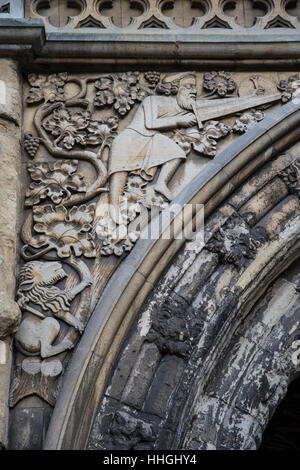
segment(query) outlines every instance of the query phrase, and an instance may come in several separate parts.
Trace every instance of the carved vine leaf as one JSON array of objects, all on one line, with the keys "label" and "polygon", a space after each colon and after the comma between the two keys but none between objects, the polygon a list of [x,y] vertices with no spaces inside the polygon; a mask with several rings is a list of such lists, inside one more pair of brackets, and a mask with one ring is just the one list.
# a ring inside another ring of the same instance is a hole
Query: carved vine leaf
[{"label": "carved vine leaf", "polygon": [[263,111],[252,109],[244,113],[236,120],[234,125],[232,129],[235,132],[241,134],[247,132],[247,130],[263,119],[264,119],[265,115]]},{"label": "carved vine leaf", "polygon": [[48,76],[39,74],[39,75],[34,73],[28,75],[28,81],[31,87],[30,88],[26,100],[28,104],[39,103],[43,100],[46,102],[64,101],[64,86],[67,80],[67,73],[63,73],[53,74]]},{"label": "carved vine leaf", "polygon": [[288,167],[282,171],[280,173],[281,178],[283,179],[289,190],[291,194],[295,194],[296,196],[300,197],[300,159],[297,159]]},{"label": "carved vine leaf", "polygon": [[129,175],[124,194],[126,197],[129,204],[137,202],[142,205],[148,209],[155,207],[159,208],[161,211],[167,208],[168,204],[165,198],[161,195],[154,191],[153,187],[147,187],[147,182],[136,172]]},{"label": "carved vine leaf", "polygon": [[300,82],[299,75],[296,74],[291,76],[286,79],[280,81],[278,87],[279,90],[283,92],[281,98],[283,103],[284,103],[292,99],[297,94],[299,94],[300,84]]},{"label": "carved vine leaf", "polygon": [[106,76],[100,79],[95,82],[95,88],[98,90],[95,95],[94,104],[96,107],[113,106],[116,111],[122,116],[126,115],[132,108],[136,101],[141,101],[149,94],[147,90],[139,85],[139,72],[129,72],[127,73],[122,73]]},{"label": "carved vine leaf", "polygon": [[123,196],[120,201],[120,212],[122,219],[122,223],[117,226],[109,215],[102,217],[97,224],[96,231],[98,238],[102,241],[102,245],[100,253],[105,256],[113,254],[120,257],[125,252],[130,252],[140,235],[140,231],[129,231],[127,227],[128,224],[135,219],[140,210],[140,204],[128,204],[127,196]]},{"label": "carved vine leaf", "polygon": [[91,115],[89,111],[78,112],[71,114],[64,106],[58,109],[54,109],[52,116],[43,122],[43,127],[54,136],[57,137],[57,141],[62,140],[63,145],[66,149],[71,150],[75,144],[86,145],[86,137],[87,135],[86,130],[89,124]]},{"label": "carved vine leaf", "polygon": [[26,197],[25,206],[32,206],[38,204],[49,197],[54,204],[58,204],[70,198],[72,192],[85,192],[87,188],[83,177],[77,173],[78,164],[78,160],[59,160],[53,163],[39,162],[32,162],[28,163],[28,170],[33,181],[26,192]]},{"label": "carved vine leaf", "polygon": [[210,93],[208,95],[217,95],[220,97],[225,97],[229,95],[235,91],[237,87],[236,83],[232,80],[230,72],[218,71],[220,72],[212,71],[214,72],[205,73],[203,77],[203,88]]},{"label": "carved vine leaf", "polygon": [[192,148],[198,153],[211,157],[215,157],[217,150],[217,141],[222,138],[228,135],[231,130],[231,127],[223,123],[216,121],[210,121],[206,123],[202,133],[195,129],[181,130],[175,131],[173,138],[178,145],[188,154]]},{"label": "carved vine leaf", "polygon": [[98,121],[96,120],[92,120],[92,114],[88,111],[83,111],[72,113],[65,107],[62,107],[54,110],[52,116],[43,122],[43,127],[56,138],[56,144],[62,141],[63,146],[70,151],[77,143],[82,146],[93,145],[93,146],[100,145],[110,147],[112,141],[115,136],[119,121],[117,117],[113,116]]},{"label": "carved vine leaf", "polygon": [[88,128],[87,127],[88,135],[86,141],[88,145],[97,145],[101,144],[103,147],[106,146],[110,147],[113,139],[117,135],[117,131],[119,120],[117,116],[111,116],[105,119],[98,121],[90,121]]},{"label": "carved vine leaf", "polygon": [[268,239],[266,231],[263,227],[258,227],[250,228],[242,218],[234,216],[229,218],[227,222],[217,231],[205,246],[211,251],[219,254],[223,262],[236,264],[235,265],[240,268],[246,265],[248,259],[253,259],[255,256],[258,248],[262,246]]},{"label": "carved vine leaf", "polygon": [[69,257],[72,249],[76,257],[83,255],[88,258],[96,256],[95,246],[91,232],[95,209],[95,204],[75,206],[68,211],[62,204],[55,207],[51,205],[37,206],[33,207],[34,230],[41,235],[35,236],[32,245],[36,248],[40,248],[46,245],[52,246],[57,252],[58,257],[63,258]]}]

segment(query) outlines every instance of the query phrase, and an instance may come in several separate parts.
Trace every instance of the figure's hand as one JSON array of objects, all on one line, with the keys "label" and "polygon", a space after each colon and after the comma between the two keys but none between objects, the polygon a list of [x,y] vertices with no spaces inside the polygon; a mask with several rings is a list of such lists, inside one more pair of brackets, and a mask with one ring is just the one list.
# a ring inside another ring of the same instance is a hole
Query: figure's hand
[{"label": "figure's hand", "polygon": [[183,116],[180,116],[177,122],[178,123],[178,127],[191,127],[198,123],[197,122],[196,116],[192,113],[188,113]]},{"label": "figure's hand", "polygon": [[85,327],[83,323],[78,319],[74,317],[73,325],[76,330],[80,332],[78,333],[83,333]]},{"label": "figure's hand", "polygon": [[69,350],[74,348],[74,343],[71,341],[67,339],[66,338],[63,342],[64,346],[65,344],[66,349],[68,349]]}]

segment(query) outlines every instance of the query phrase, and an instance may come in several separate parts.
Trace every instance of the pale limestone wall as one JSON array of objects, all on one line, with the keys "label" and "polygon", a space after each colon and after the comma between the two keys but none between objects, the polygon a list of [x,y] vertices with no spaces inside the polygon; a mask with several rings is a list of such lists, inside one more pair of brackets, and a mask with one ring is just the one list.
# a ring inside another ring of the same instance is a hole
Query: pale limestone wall
[{"label": "pale limestone wall", "polygon": [[20,320],[20,312],[18,306],[14,300],[15,290],[16,253],[17,249],[17,228],[20,207],[19,198],[21,156],[21,83],[17,63],[8,59],[0,59],[0,186],[1,190],[0,207],[0,447],[7,447],[8,409],[8,395],[10,378],[11,358],[11,334],[15,332]]}]

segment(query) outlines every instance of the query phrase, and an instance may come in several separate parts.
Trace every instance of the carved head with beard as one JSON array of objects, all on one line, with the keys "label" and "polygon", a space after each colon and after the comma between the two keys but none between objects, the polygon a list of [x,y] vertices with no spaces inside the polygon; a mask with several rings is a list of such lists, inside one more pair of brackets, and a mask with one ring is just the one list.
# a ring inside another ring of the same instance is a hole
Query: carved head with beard
[{"label": "carved head with beard", "polygon": [[183,109],[188,110],[192,110],[196,99],[196,77],[195,73],[191,72],[185,72],[183,73],[174,73],[166,75],[161,84],[157,88],[157,92],[163,94],[167,96],[172,95],[177,95],[176,97],[178,105]]}]

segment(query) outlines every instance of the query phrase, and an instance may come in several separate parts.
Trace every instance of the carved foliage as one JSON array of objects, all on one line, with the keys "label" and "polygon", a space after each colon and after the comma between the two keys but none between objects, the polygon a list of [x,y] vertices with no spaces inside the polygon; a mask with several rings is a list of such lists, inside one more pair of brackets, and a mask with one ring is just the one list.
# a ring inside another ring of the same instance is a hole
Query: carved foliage
[{"label": "carved foliage", "polygon": [[[196,75],[192,72],[166,74],[162,79],[158,71],[132,72],[73,78],[65,73],[46,75],[30,74],[27,103],[36,106],[33,119],[36,135],[25,132],[24,147],[33,161],[27,165],[31,181],[26,193],[25,207],[29,208],[22,231],[23,246],[21,253],[26,262],[20,273],[18,299],[24,315],[16,341],[21,357],[17,366],[19,383],[14,385],[14,401],[34,389],[52,403],[55,396],[55,383],[43,382],[45,377],[57,377],[63,370],[64,357],[58,356],[74,346],[89,316],[91,275],[88,266],[96,256],[123,255],[130,251],[140,236],[139,218],[145,215],[144,226],[150,218],[149,210],[155,208],[157,212],[166,208],[173,195],[167,185],[184,159],[182,148],[187,155],[192,149],[203,156],[214,157],[217,151],[217,142],[231,132],[230,126],[212,119],[202,125],[201,117],[197,116]],[[201,321],[196,318],[194,312],[183,306],[171,310],[167,303],[155,312],[147,340],[154,342],[162,353],[186,357],[201,328]],[[237,224],[230,221],[211,240],[211,249],[217,251],[226,262],[243,263],[260,245],[264,235],[242,223]],[[204,74],[203,87],[210,97],[218,98],[216,108],[211,100],[210,112],[220,118],[219,98],[232,97],[237,87],[229,72],[213,72]],[[115,445],[123,440],[130,449],[151,441],[153,434],[140,424],[123,423],[120,416],[112,433]],[[243,132],[262,118],[263,113],[251,110],[242,115],[235,124],[234,132]],[[140,122],[131,122],[118,133],[119,122],[135,107],[141,117]],[[121,200],[119,217],[104,208],[107,202]],[[155,166],[155,142],[164,142],[164,155]],[[65,84],[75,83],[79,90],[72,98],[65,91]],[[221,102],[226,115],[232,100]],[[281,84],[282,92],[289,92],[289,85]],[[245,99],[235,109],[245,110]],[[61,287],[65,279],[68,286],[76,285],[71,289]],[[163,88],[164,97],[158,96],[158,87]],[[31,354],[37,356],[34,361],[26,361]],[[90,269],[98,270],[99,262]],[[47,383],[52,390],[47,396]],[[155,123],[152,130],[149,126],[149,121]],[[166,162],[168,171],[161,171]],[[42,161],[36,161],[37,151]],[[30,271],[33,278],[24,276]],[[62,265],[69,265],[66,272]],[[53,364],[47,365],[51,357]]]},{"label": "carved foliage", "polygon": [[298,91],[297,95],[298,93],[299,95],[300,84],[299,75],[296,74],[291,76],[287,79],[281,80],[278,86],[278,90],[282,91],[282,102],[284,103],[288,101],[294,97],[296,92]]},{"label": "carved foliage", "polygon": [[203,79],[203,86],[204,90],[208,91],[210,95],[217,95],[220,97],[224,97],[233,93],[236,89],[236,83],[232,80],[231,76],[232,75],[228,72],[221,71],[219,72],[214,71],[209,73],[205,73]]},{"label": "carved foliage", "polygon": [[75,256],[95,257],[95,246],[91,232],[92,224],[94,216],[95,206],[93,203],[88,205],[82,205],[78,207],[74,206],[69,211],[62,205],[58,205],[54,208],[52,205],[37,206],[33,207],[34,230],[40,234],[32,238],[32,246],[38,249],[48,246],[56,250],[57,256],[60,258],[70,257],[72,248]]},{"label": "carved foliage", "polygon": [[64,86],[67,80],[67,73],[60,73],[47,76],[43,75],[31,74],[28,75],[28,81],[31,86],[26,100],[28,104],[39,103],[44,100],[47,102],[64,101]]},{"label": "carved foliage", "polygon": [[43,127],[56,138],[56,146],[61,140],[63,147],[70,150],[77,144],[83,146],[104,144],[109,146],[113,138],[116,134],[116,130],[118,126],[118,120],[116,117],[112,116],[104,120],[97,121],[92,119],[92,115],[89,111],[77,112],[71,114],[69,110],[63,106],[58,109],[54,109],[52,116],[43,122]]},{"label": "carved foliage", "polygon": [[248,111],[244,113],[236,120],[234,125],[232,129],[235,132],[241,134],[247,132],[247,130],[263,119],[264,119],[265,115],[263,111],[253,109]]},{"label": "carved foliage", "polygon": [[208,121],[201,133],[197,129],[179,130],[175,131],[173,138],[178,145],[188,154],[192,148],[198,153],[202,154],[209,157],[215,157],[217,150],[217,141],[226,136],[231,131],[231,127],[217,121]]},{"label": "carved foliage", "polygon": [[140,210],[139,204],[128,204],[127,196],[122,196],[119,207],[121,219],[121,224],[116,224],[110,216],[109,214],[100,218],[96,228],[96,231],[98,238],[102,243],[101,251],[100,253],[105,256],[113,254],[120,257],[125,252],[130,252],[140,235],[139,231],[127,229],[128,224],[135,219]]},{"label": "carved foliage", "polygon": [[39,162],[31,162],[27,165],[31,178],[33,181],[26,192],[26,197],[25,206],[31,206],[41,203],[44,199],[48,198],[55,204],[60,204],[64,201],[68,200],[73,192],[85,192],[87,188],[83,176],[77,173],[78,164],[78,160],[59,160],[53,163]]},{"label": "carved foliage", "polygon": [[122,116],[126,115],[130,110],[136,101],[142,101],[148,94],[146,90],[139,85],[139,72],[129,72],[127,73],[122,73],[113,75],[109,75],[99,79],[95,83],[95,87],[97,90],[93,105],[100,107],[113,105],[114,109]]}]

